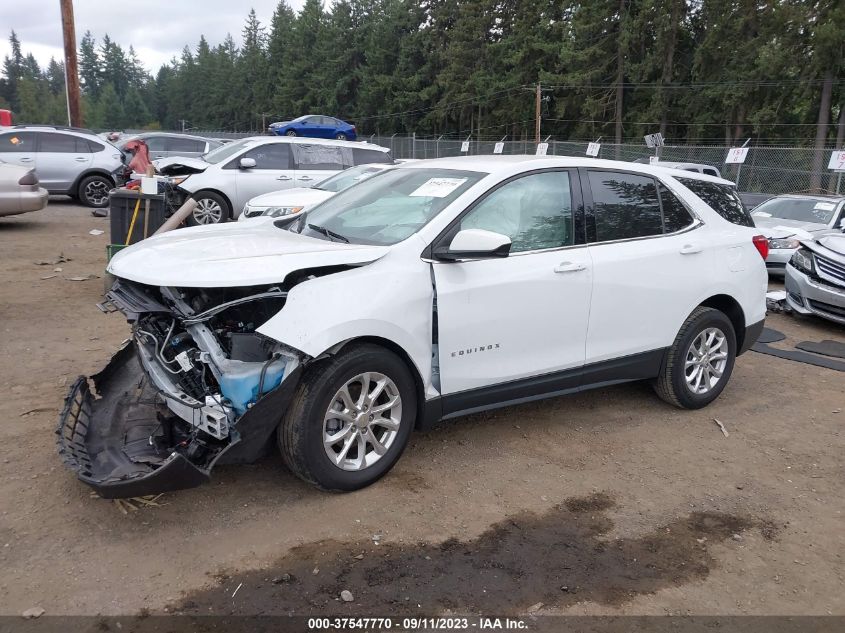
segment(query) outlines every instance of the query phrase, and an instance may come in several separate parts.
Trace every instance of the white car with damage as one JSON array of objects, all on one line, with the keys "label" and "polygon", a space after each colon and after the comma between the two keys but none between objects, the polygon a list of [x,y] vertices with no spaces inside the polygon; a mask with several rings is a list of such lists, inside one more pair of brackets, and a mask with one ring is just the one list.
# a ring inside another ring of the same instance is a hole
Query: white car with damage
[{"label": "white car with damage", "polygon": [[[253,461],[276,445],[292,473],[326,490],[353,490],[370,484],[389,471],[406,447],[411,432],[442,420],[492,408],[628,381],[650,380],[661,399],[691,410],[711,403],[727,385],[737,355],[748,349],[762,330],[765,312],[765,239],[752,228],[727,220],[740,201],[727,181],[699,174],[620,162],[574,158],[508,156],[444,159],[405,164],[369,178],[304,213],[282,219],[182,229],[148,239],[118,252],[108,267],[117,280],[101,309],[123,311],[132,327],[132,339],[98,375],[77,380],[70,390],[58,429],[59,453],[80,479],[107,497],[133,496],[195,486],[207,481],[215,465]],[[714,208],[693,191],[719,202]]]}]

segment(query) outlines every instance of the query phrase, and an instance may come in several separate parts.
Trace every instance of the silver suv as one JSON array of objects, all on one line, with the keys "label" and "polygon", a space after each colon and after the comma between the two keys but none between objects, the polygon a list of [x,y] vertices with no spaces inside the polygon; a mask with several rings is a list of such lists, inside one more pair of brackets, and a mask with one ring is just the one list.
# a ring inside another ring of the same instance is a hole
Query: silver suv
[{"label": "silver suv", "polygon": [[119,149],[89,131],[75,128],[44,126],[17,126],[0,131],[0,161],[35,169],[41,185],[51,193],[68,195],[91,207],[104,207],[108,205],[108,193],[117,184],[118,175],[123,169],[122,156]]}]

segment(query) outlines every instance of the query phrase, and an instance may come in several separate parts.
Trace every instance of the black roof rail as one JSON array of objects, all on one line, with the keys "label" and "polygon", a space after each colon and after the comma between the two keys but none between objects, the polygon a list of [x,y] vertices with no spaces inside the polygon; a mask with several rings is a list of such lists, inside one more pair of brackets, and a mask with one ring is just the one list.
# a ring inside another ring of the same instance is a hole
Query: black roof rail
[{"label": "black roof rail", "polygon": [[49,129],[63,131],[71,131],[90,134],[95,134],[91,129],[76,127],[41,124],[21,124],[12,126],[17,129],[37,128],[44,129]]}]

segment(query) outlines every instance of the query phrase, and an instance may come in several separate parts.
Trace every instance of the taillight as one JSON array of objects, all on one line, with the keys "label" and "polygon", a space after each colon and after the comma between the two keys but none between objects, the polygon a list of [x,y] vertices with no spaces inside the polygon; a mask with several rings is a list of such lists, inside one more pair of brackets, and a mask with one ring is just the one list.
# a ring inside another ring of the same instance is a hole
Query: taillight
[{"label": "taillight", "polygon": [[18,180],[18,185],[37,185],[39,182],[37,175],[34,171],[30,171]]},{"label": "taillight", "polygon": [[752,239],[753,244],[764,260],[766,259],[769,253],[769,249],[768,240],[765,236],[761,235],[755,235]]}]

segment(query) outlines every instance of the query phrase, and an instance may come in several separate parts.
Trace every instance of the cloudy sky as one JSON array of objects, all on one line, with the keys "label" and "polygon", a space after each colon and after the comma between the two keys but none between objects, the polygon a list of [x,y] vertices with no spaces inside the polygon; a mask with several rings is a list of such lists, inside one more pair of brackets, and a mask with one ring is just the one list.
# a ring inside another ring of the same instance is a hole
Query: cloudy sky
[{"label": "cloudy sky", "polygon": [[[250,7],[254,7],[261,24],[269,25],[278,0],[252,0],[248,3],[229,0],[145,0],[141,2],[111,2],[107,0],[74,0],[77,45],[86,30],[90,30],[98,41],[107,33],[127,49],[131,43],[148,70],[153,72],[180,52],[186,43],[194,47],[203,33],[211,45],[219,44],[229,32],[240,44],[240,33]],[[63,58],[60,6],[59,0],[0,0],[0,59],[9,54],[8,35],[14,29],[21,41],[24,54],[31,52],[43,67],[53,55],[57,60]],[[303,0],[288,0],[288,4],[297,10],[302,6]]]}]

